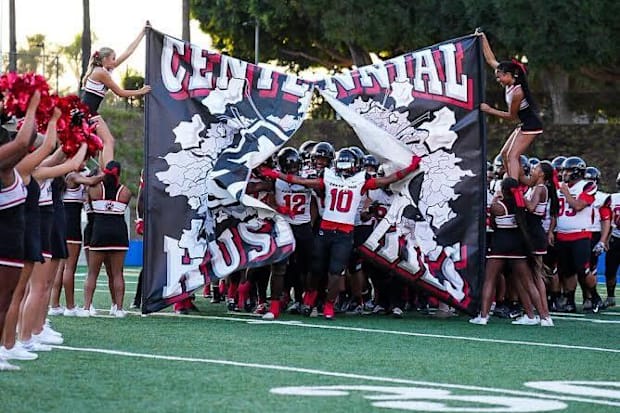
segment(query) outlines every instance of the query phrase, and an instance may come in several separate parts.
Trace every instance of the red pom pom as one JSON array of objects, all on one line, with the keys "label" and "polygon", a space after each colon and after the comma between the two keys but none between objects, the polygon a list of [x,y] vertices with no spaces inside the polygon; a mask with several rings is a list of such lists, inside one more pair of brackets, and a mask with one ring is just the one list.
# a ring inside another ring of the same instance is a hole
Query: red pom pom
[{"label": "red pom pom", "polygon": [[102,140],[94,133],[96,126],[88,123],[91,115],[87,106],[75,95],[69,95],[57,99],[56,106],[61,110],[61,116],[57,123],[58,137],[63,144],[63,151],[70,157],[76,153],[82,143],[87,143],[87,157],[96,157],[98,152],[103,148]]},{"label": "red pom pom", "polygon": [[24,117],[31,97],[37,89],[40,92],[42,101],[49,98],[49,86],[45,78],[40,75],[32,73],[19,74],[13,73],[7,73],[0,76],[0,92],[4,97],[4,111],[9,116],[14,116],[18,118]]}]

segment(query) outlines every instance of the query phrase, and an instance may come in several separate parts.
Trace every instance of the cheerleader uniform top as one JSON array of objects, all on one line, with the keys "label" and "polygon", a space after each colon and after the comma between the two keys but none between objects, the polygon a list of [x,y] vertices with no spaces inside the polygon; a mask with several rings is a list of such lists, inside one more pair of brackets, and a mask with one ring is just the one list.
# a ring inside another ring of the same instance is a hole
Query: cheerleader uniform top
[{"label": "cheerleader uniform top", "polygon": [[93,200],[91,202],[94,217],[89,248],[91,251],[124,250],[128,249],[128,232],[124,214],[128,205],[118,200],[124,185],[120,185],[113,191],[106,193],[105,185],[101,182],[103,199]]},{"label": "cheerleader uniform top", "polygon": [[[543,129],[542,122],[533,110],[525,96],[524,96],[520,103],[518,114],[519,119],[521,123],[521,132],[528,134],[537,134],[542,133]],[[505,99],[509,108],[512,103],[514,93],[523,87],[519,84],[507,85],[505,91]]]},{"label": "cheerleader uniform top", "polygon": [[2,235],[0,238],[0,265],[14,267],[23,267],[24,253],[25,209],[25,203],[27,196],[27,190],[19,173],[14,169],[15,182],[11,185],[0,189],[0,226],[2,229]]},{"label": "cheerleader uniform top", "polygon": [[[100,82],[92,79],[89,77],[86,81],[83,88],[82,93],[82,102],[86,104],[88,107],[92,116],[97,116],[99,107],[109,88]],[[101,68],[106,71],[109,73],[106,68]]]}]

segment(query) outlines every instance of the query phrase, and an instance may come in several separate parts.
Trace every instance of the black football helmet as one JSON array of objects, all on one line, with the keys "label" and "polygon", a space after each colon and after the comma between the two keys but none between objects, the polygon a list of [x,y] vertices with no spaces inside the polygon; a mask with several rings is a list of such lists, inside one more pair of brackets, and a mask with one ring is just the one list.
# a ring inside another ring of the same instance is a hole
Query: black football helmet
[{"label": "black football helmet", "polygon": [[347,177],[354,175],[357,171],[357,158],[355,154],[351,149],[347,148],[342,148],[338,153],[335,162],[335,169],[337,174],[342,176]]},{"label": "black football helmet", "polygon": [[362,163],[363,168],[369,167],[373,167],[377,170],[380,164],[378,160],[373,155],[369,154],[364,156]]},{"label": "black football helmet", "polygon": [[493,165],[493,169],[497,179],[503,178],[502,177],[504,169],[503,160],[501,154],[499,154],[494,158]]},{"label": "black football helmet", "polygon": [[563,179],[564,182],[569,182],[578,180],[584,178],[585,173],[586,169],[586,164],[584,160],[576,156],[572,156],[567,158],[563,161],[561,169],[562,169]]},{"label": "black football helmet", "polygon": [[552,165],[557,172],[560,173],[562,169],[562,165],[563,163],[566,159],[566,157],[562,156],[556,156],[551,162]]},{"label": "black football helmet", "polygon": [[520,159],[520,165],[523,170],[523,171],[526,176],[529,176],[531,170],[528,157],[527,156],[522,154],[519,159]]},{"label": "black football helmet", "polygon": [[308,140],[308,141],[303,142],[299,147],[298,151],[303,161],[308,161],[310,160],[313,148],[316,146],[317,142],[312,140]]},{"label": "black football helmet", "polygon": [[332,145],[329,142],[324,141],[317,143],[314,147],[312,151],[311,158],[315,164],[318,158],[323,158],[327,161],[325,167],[330,167],[334,159],[335,155],[335,151]]},{"label": "black football helmet", "polygon": [[359,147],[355,146],[351,146],[347,149],[350,149],[355,155],[358,161],[357,162],[356,167],[359,169],[357,170],[361,169],[363,163],[363,159],[365,155],[364,153]]},{"label": "black football helmet", "polygon": [[584,179],[592,181],[598,184],[601,178],[601,173],[599,169],[595,167],[587,167],[584,174]]},{"label": "black football helmet", "polygon": [[280,170],[284,173],[297,173],[301,168],[302,163],[302,159],[299,153],[295,148],[289,147],[285,147],[280,150],[278,154],[277,159]]}]

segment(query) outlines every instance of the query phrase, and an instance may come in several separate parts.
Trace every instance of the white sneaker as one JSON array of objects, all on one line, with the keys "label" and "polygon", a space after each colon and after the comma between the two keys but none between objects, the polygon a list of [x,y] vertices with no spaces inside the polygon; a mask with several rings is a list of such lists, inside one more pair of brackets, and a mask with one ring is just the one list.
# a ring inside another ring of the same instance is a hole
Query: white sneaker
[{"label": "white sneaker", "polygon": [[64,307],[60,306],[56,307],[50,307],[47,314],[50,316],[56,316],[63,315],[65,310]]},{"label": "white sneaker", "polygon": [[90,311],[84,308],[76,308],[75,310],[76,314],[75,314],[77,317],[84,318],[90,317],[91,315]]},{"label": "white sneaker", "polygon": [[115,307],[114,316],[117,318],[124,318],[127,314],[127,312],[122,309],[116,309],[116,305],[113,307]]},{"label": "white sneaker", "polygon": [[17,341],[14,346],[10,349],[6,349],[4,346],[0,347],[0,358],[4,358],[6,360],[12,360],[10,359],[19,360],[35,360],[39,357],[36,353],[32,353],[22,348],[20,344]]},{"label": "white sneaker", "polygon": [[97,312],[92,303],[91,304],[89,308],[89,312],[91,316],[96,316],[97,314]]},{"label": "white sneaker", "polygon": [[392,310],[392,316],[395,318],[401,318],[403,317],[403,313],[402,309],[398,307],[394,307]]},{"label": "white sneaker", "polygon": [[478,316],[474,318],[469,320],[469,323],[479,325],[487,325],[489,318],[489,316],[484,317],[480,315],[478,315]]},{"label": "white sneaker", "polygon": [[68,317],[73,317],[77,316],[77,310],[79,310],[75,307],[70,309],[69,308],[65,308],[63,315],[63,316]]},{"label": "white sneaker", "polygon": [[59,332],[55,330],[48,324],[44,324],[43,331],[47,334],[53,335],[58,337],[62,337],[62,333]]},{"label": "white sneaker", "polygon": [[115,304],[113,305],[112,305],[109,311],[109,315],[111,316],[115,316],[115,314],[117,311],[117,305]]},{"label": "white sneaker", "polygon": [[313,318],[318,317],[318,309],[317,307],[313,307],[309,316]]},{"label": "white sneaker", "polygon": [[32,334],[32,338],[37,342],[41,344],[58,345],[63,344],[64,340],[62,337],[56,336],[47,332],[46,330],[42,330],[42,332],[38,334]]},{"label": "white sneaker", "polygon": [[372,314],[382,314],[386,311],[384,307],[378,304],[373,307]]},{"label": "white sneaker", "polygon": [[540,325],[543,327],[553,327],[554,325],[553,321],[550,316],[549,317],[540,319]]},{"label": "white sneaker", "polygon": [[28,342],[20,342],[20,346],[27,351],[30,352],[50,351],[53,349],[50,346],[40,343],[35,340],[31,338]]},{"label": "white sneaker", "polygon": [[20,367],[11,364],[7,361],[2,358],[0,358],[0,371],[16,371],[20,370]]},{"label": "white sneaker", "polygon": [[536,316],[532,318],[531,318],[526,314],[522,316],[513,321],[512,320],[512,324],[517,325],[536,325],[540,324],[540,319]]},{"label": "white sneaker", "polygon": [[272,312],[268,312],[263,315],[262,314],[262,319],[267,320],[274,320],[276,318],[275,316]]}]

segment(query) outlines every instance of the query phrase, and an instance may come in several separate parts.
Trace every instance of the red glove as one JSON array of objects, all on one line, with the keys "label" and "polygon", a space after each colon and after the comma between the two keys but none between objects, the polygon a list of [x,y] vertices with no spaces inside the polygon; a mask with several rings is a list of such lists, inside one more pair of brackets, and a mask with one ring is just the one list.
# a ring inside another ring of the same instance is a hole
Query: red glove
[{"label": "red glove", "polygon": [[279,178],[280,174],[281,173],[273,169],[266,167],[260,167],[259,170],[260,174],[267,178],[274,179],[274,180]]},{"label": "red glove", "polygon": [[135,220],[135,230],[138,235],[143,235],[144,231],[144,223],[143,219],[139,218]]},{"label": "red glove", "polygon": [[292,218],[295,216],[294,212],[289,208],[287,206],[281,205],[282,206],[277,206],[276,211],[281,214],[283,215],[287,215]]},{"label": "red glove", "polygon": [[401,170],[396,172],[396,175],[399,180],[402,179],[417,169],[418,169],[419,165],[421,161],[421,158],[416,155],[414,155],[409,166]]}]

